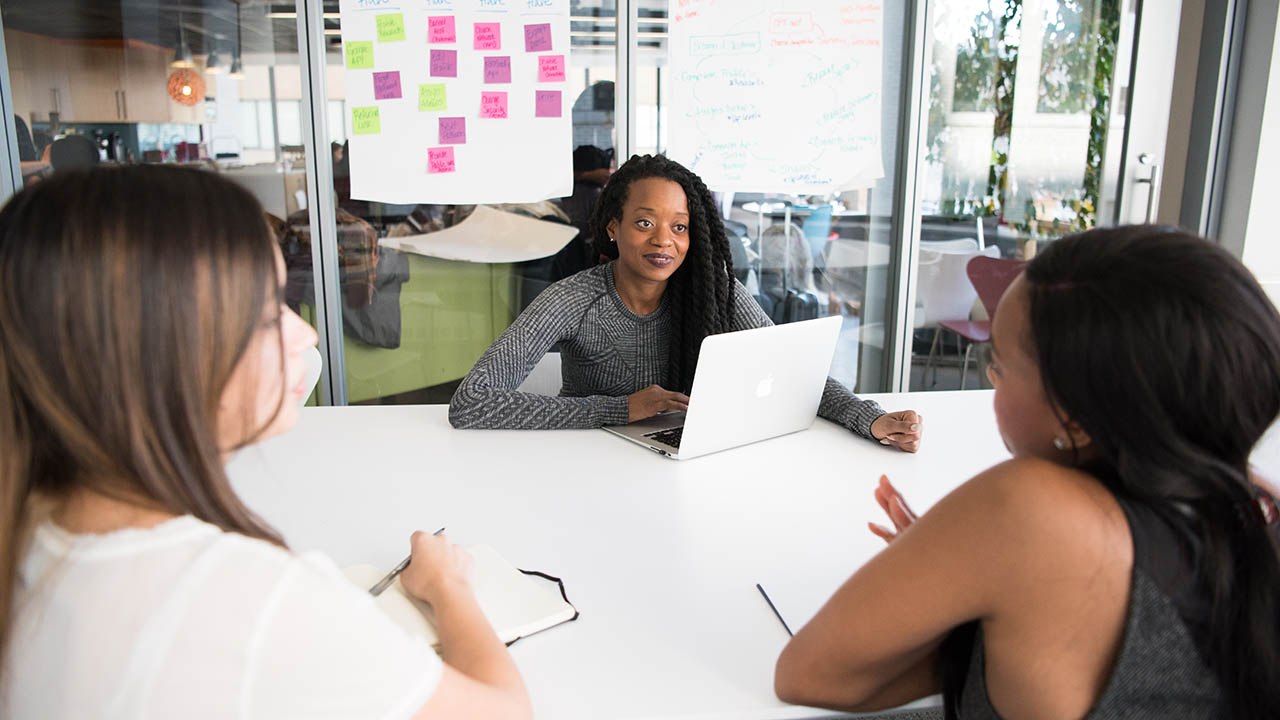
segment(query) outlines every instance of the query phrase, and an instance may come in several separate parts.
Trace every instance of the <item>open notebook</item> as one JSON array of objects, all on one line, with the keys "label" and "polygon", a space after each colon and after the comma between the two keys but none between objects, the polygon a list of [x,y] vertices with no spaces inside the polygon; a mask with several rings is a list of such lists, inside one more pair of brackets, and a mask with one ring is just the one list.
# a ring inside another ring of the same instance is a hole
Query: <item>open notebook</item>
[{"label": "open notebook", "polygon": [[[517,569],[488,545],[479,545],[467,549],[474,559],[473,587],[480,606],[502,642],[509,644],[518,639],[575,619],[579,613],[564,597],[562,588],[554,579],[544,580]],[[393,620],[412,633],[425,637],[433,646],[438,645],[433,613],[429,605],[410,596],[398,579],[374,600]],[[342,570],[348,579],[366,591],[387,574],[371,565],[357,565]]]}]

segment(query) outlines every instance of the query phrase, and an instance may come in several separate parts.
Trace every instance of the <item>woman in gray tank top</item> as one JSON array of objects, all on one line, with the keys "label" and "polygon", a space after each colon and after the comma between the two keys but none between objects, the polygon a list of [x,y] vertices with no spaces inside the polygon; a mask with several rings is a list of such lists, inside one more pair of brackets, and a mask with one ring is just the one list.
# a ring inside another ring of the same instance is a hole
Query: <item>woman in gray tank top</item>
[{"label": "woman in gray tank top", "polygon": [[1213,243],[1171,229],[1137,226],[1092,231],[1056,241],[1031,262],[1002,298],[994,320],[992,376],[997,423],[1014,459],[979,474],[917,518],[898,491],[884,477],[875,494],[895,528],[871,527],[890,544],[848,580],[809,624],[795,635],[778,660],[774,686],[784,701],[853,710],[876,710],[942,691],[948,717],[1265,718],[1280,713],[1280,535],[1274,492],[1248,468],[1251,450],[1280,412],[1280,315],[1245,266]]}]

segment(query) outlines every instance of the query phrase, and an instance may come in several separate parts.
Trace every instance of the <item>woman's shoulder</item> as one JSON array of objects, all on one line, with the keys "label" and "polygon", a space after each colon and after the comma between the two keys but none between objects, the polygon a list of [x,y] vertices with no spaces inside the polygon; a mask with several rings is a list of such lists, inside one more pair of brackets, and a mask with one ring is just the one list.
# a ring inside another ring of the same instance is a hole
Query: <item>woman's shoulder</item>
[{"label": "woman's shoulder", "polygon": [[988,551],[998,552],[1006,578],[1018,576],[1044,582],[1043,567],[1055,567],[1055,579],[1068,583],[1094,575],[1101,567],[1115,567],[1117,577],[1127,577],[1133,554],[1128,521],[1118,501],[1099,479],[1084,471],[1039,459],[1017,458],[999,464],[974,477],[954,493],[959,501],[953,505]]},{"label": "woman's shoulder", "polygon": [[608,293],[612,278],[612,270],[609,264],[602,264],[582,270],[549,285],[537,295],[525,312],[554,312],[558,314],[575,307],[588,305]]},{"label": "woman's shoulder", "polygon": [[1035,458],[1015,458],[1000,463],[977,475],[963,486],[973,499],[1020,529],[1040,528],[1046,531],[1079,530],[1082,522],[1108,524],[1124,515],[1118,501],[1100,480],[1086,471]]}]

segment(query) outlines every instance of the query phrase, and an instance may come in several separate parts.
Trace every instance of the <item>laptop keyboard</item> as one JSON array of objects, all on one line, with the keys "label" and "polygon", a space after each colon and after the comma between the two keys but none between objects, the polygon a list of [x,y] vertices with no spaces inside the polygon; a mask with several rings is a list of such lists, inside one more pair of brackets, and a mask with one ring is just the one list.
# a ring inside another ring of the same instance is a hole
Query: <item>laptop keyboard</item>
[{"label": "laptop keyboard", "polygon": [[678,427],[646,434],[645,437],[652,439],[678,449],[682,438],[683,430],[683,426]]}]

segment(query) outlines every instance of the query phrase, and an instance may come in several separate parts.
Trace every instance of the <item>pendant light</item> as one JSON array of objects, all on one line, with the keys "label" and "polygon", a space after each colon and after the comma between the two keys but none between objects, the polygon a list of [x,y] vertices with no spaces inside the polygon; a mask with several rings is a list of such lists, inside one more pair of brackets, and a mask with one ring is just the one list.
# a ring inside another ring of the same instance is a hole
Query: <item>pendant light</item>
[{"label": "pendant light", "polygon": [[224,71],[221,65],[221,59],[217,53],[216,46],[212,46],[206,60],[206,65],[205,72],[208,74],[218,74]]},{"label": "pendant light", "polygon": [[178,46],[175,50],[174,57],[169,66],[175,68],[195,68],[195,63],[191,51],[186,39],[185,34],[183,16],[179,11],[178,20]]},{"label": "pendant light", "polygon": [[244,73],[242,59],[242,47],[240,19],[240,4],[236,3],[236,45],[233,54],[229,73],[229,77],[236,79],[244,79]]}]

